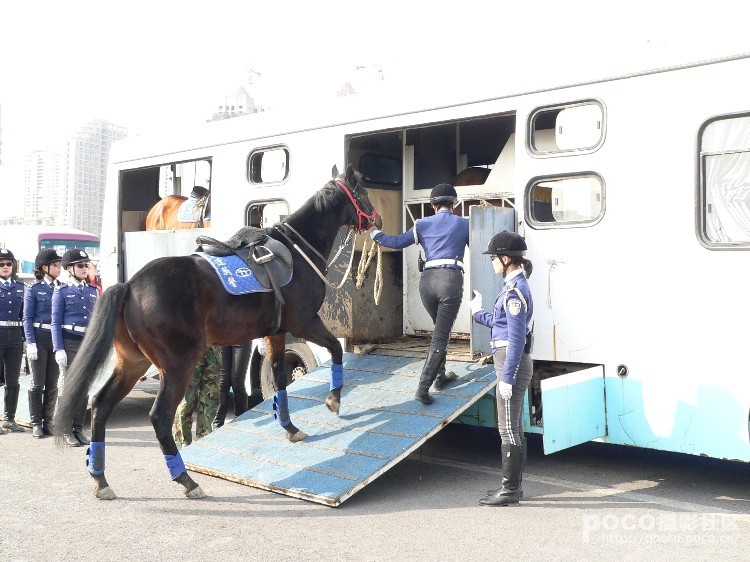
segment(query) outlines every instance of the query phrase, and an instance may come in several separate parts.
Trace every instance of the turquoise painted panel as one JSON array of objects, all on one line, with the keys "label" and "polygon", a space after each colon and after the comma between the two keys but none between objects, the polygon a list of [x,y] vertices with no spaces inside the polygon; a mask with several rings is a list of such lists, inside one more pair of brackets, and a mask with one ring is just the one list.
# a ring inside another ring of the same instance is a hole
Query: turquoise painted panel
[{"label": "turquoise painted panel", "polygon": [[543,438],[545,454],[550,454],[606,435],[603,368],[598,366],[573,373],[554,377],[541,381],[542,394]]}]

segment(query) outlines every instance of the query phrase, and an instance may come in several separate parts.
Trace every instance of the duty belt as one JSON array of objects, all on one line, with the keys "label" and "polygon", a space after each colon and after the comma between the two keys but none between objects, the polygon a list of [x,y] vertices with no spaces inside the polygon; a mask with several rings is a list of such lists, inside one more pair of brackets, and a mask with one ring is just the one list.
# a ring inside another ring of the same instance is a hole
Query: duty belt
[{"label": "duty belt", "polygon": [[86,328],[86,327],[82,326],[70,325],[62,325],[62,328],[70,331],[81,332],[81,333],[85,332]]},{"label": "duty belt", "polygon": [[428,261],[424,264],[425,269],[438,267],[443,266],[455,266],[463,272],[464,265],[462,261],[455,259],[437,259]]},{"label": "duty belt", "polygon": [[47,329],[51,329],[51,324],[39,323],[41,322],[35,322],[34,324],[33,322],[33,327],[38,328]]},{"label": "duty belt", "polygon": [[19,327],[23,324],[19,321],[0,321],[0,327]]},{"label": "duty belt", "polygon": [[489,343],[494,352],[494,350],[500,349],[508,347],[508,340],[494,340]]}]

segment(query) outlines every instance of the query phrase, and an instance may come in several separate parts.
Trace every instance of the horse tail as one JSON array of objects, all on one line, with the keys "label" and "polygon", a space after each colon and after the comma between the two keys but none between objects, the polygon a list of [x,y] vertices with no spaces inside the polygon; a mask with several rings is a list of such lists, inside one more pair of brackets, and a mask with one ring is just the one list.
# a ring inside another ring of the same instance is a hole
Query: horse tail
[{"label": "horse tail", "polygon": [[101,365],[107,358],[112,348],[114,335],[118,319],[122,316],[123,304],[129,293],[129,286],[123,282],[108,288],[97,301],[91,321],[87,327],[86,335],[74,360],[64,373],[63,392],[59,398],[53,424],[57,444],[62,445],[63,433],[70,433],[77,410],[84,404]]}]

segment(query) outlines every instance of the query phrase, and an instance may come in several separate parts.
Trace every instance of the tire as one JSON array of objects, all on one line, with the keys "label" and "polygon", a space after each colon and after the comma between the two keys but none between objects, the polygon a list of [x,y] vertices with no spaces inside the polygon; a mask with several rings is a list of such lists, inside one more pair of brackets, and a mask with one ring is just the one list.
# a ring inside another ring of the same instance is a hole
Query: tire
[{"label": "tire", "polygon": [[[298,342],[291,342],[285,344],[284,367],[288,385],[318,367],[316,359],[307,344]],[[273,375],[271,365],[267,357],[263,357],[261,365],[260,375],[261,389],[264,400],[271,398],[274,394]]]}]

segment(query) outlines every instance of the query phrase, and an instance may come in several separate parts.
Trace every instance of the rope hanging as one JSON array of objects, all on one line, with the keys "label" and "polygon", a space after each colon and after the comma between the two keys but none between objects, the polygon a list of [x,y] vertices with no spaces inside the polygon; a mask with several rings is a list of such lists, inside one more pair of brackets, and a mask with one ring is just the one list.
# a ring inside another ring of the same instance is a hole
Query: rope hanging
[{"label": "rope hanging", "polygon": [[369,236],[364,236],[361,258],[357,269],[356,288],[361,289],[364,283],[365,275],[376,252],[377,252],[377,260],[376,273],[373,291],[375,304],[379,305],[382,293],[383,284],[382,265],[382,246],[373,241],[368,252],[368,240]]}]

